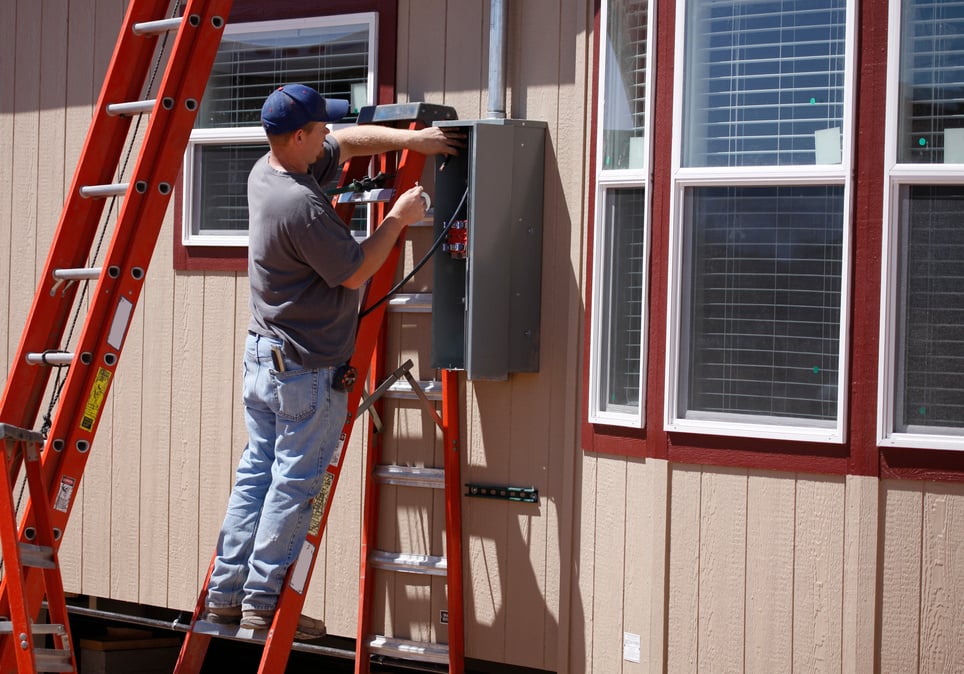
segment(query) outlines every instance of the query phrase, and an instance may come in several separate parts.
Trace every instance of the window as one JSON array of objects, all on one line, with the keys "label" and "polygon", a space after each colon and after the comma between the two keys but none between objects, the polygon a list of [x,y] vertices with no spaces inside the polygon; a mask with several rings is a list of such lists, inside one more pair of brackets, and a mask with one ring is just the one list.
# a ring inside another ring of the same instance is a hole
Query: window
[{"label": "window", "polygon": [[602,24],[605,29],[600,41],[601,85],[596,168],[596,200],[591,337],[589,416],[590,422],[642,427],[645,332],[649,213],[648,202],[649,151],[647,126],[649,102],[646,93],[650,86],[647,65],[651,36],[647,1],[611,0],[602,4]]},{"label": "window", "polygon": [[[246,182],[251,166],[268,148],[260,123],[260,106],[272,88],[287,82],[301,82],[313,86],[325,96],[350,100],[353,113],[374,100],[377,30],[377,13],[366,13],[287,20],[230,24],[226,28],[185,156],[182,224],[182,243],[186,246],[247,246],[247,211]],[[364,229],[364,222],[355,225]]]},{"label": "window", "polygon": [[666,426],[669,431],[843,443],[845,346],[841,327],[847,324],[850,165],[852,8],[843,0],[688,0],[677,5],[677,20],[684,37],[677,41],[676,108],[668,313]]},{"label": "window", "polygon": [[964,205],[964,1],[928,2],[904,0],[892,3],[887,136],[891,142],[886,158],[882,341],[879,433],[881,444],[942,449],[964,449],[964,239],[959,216]]}]

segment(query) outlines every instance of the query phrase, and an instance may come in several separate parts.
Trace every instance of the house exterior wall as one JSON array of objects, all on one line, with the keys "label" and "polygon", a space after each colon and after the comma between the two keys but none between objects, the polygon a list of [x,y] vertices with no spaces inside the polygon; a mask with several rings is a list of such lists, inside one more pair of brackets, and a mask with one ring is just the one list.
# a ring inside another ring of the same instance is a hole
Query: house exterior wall
[{"label": "house exterior wall", "polygon": [[[962,484],[712,466],[582,452],[579,441],[590,178],[594,4],[585,0],[510,2],[507,106],[510,117],[547,121],[541,363],[538,374],[514,375],[506,382],[462,382],[463,481],[530,486],[539,489],[539,504],[525,504],[465,498],[463,504],[467,656],[557,672],[745,671],[964,671],[964,488]],[[244,438],[238,365],[247,323],[247,279],[242,272],[173,271],[174,217],[168,213],[61,550],[65,587],[73,593],[191,611],[206,572]],[[0,27],[0,282],[0,374],[9,368],[123,15],[122,0],[13,0]],[[452,105],[463,120],[485,117],[488,4],[456,0],[400,0],[398,7],[397,98]],[[353,637],[356,627],[364,436],[359,423],[348,449],[305,611],[325,618],[331,634]],[[375,607],[389,632],[409,638],[447,638],[437,615],[444,606],[444,582],[380,578]],[[387,490],[379,539],[385,547],[438,554],[442,545],[443,500]],[[385,459],[440,466],[441,451],[427,415],[411,403],[389,402],[386,411]],[[431,378],[428,316],[402,313],[390,315],[388,362],[413,358],[418,378]],[[414,227],[405,249],[409,268],[431,244],[427,229]],[[639,662],[623,650],[625,635],[639,635]],[[430,291],[431,275],[423,270],[406,290]]]}]

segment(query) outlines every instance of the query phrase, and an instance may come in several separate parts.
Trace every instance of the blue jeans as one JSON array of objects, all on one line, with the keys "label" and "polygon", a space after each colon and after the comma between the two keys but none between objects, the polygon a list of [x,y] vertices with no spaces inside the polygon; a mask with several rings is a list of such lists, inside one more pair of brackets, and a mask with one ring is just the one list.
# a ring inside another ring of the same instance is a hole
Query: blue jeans
[{"label": "blue jeans", "polygon": [[218,542],[216,557],[208,588],[207,605],[214,607],[241,606],[246,609],[271,610],[275,608],[287,570],[299,553],[310,523],[312,500],[321,489],[326,469],[334,454],[347,413],[347,394],[331,389],[332,368],[305,369],[285,358],[285,372],[278,372],[273,368],[271,346],[282,346],[279,340],[248,334],[243,365],[243,395],[249,440],[241,458]]}]

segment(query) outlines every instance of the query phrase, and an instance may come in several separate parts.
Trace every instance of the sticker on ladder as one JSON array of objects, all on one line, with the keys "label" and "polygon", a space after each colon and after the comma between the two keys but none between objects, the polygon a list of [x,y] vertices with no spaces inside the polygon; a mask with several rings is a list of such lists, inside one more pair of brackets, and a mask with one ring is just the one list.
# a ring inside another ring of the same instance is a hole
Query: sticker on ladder
[{"label": "sticker on ladder", "polygon": [[299,594],[303,594],[308,578],[309,569],[316,550],[315,546],[308,541],[305,541],[292,570],[289,584],[292,589]]},{"label": "sticker on ladder", "polygon": [[332,459],[330,461],[329,465],[336,468],[340,463],[346,440],[346,436],[345,432],[342,432],[335,448]]},{"label": "sticker on ladder", "polygon": [[85,431],[92,431],[106,396],[109,383],[112,373],[107,369],[100,367],[94,381],[80,424],[80,428]]},{"label": "sticker on ladder", "polygon": [[134,307],[133,303],[125,298],[121,298],[118,303],[107,339],[107,343],[116,350],[120,350]]},{"label": "sticker on ladder", "polygon": [[332,485],[334,480],[334,476],[332,472],[326,471],[324,478],[323,484],[318,494],[313,500],[311,518],[309,526],[309,535],[316,536],[320,530],[324,513],[330,494]]},{"label": "sticker on ladder", "polygon": [[55,510],[66,513],[68,509],[76,483],[76,479],[68,476],[62,476],[61,481],[55,501],[53,506]]}]

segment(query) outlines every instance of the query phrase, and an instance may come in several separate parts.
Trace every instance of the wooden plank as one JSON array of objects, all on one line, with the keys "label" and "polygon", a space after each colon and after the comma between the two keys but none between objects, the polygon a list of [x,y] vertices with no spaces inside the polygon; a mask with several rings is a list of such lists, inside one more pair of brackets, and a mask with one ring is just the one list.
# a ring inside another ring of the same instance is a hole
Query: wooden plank
[{"label": "wooden plank", "polygon": [[174,353],[174,295],[173,248],[170,244],[173,235],[173,216],[169,212],[164,222],[145,283],[140,303],[143,310],[145,328],[142,336],[144,373],[142,380],[150,383],[143,386],[137,398],[141,403],[139,418],[141,429],[139,489],[139,522],[140,530],[138,564],[139,602],[155,606],[167,606],[168,596],[170,544],[169,513],[172,507],[170,497]]},{"label": "wooden plank", "polygon": [[[17,39],[16,22],[9,20],[0,22],[0,86],[9,94],[0,99],[0,182],[0,281],[5,289],[10,287],[12,270],[11,245],[15,209],[13,203],[14,189],[13,185],[14,129],[16,102],[16,61]],[[19,329],[11,323],[11,296],[6,292],[0,294],[0,341],[0,382],[5,383],[13,353],[20,335]]]},{"label": "wooden plank", "polygon": [[446,0],[418,0],[417,2],[399,3],[399,54],[395,69],[399,76],[397,82],[397,98],[399,102],[414,101],[439,101],[441,97],[445,63],[439,56],[440,51],[436,36],[445,34]]},{"label": "wooden plank", "polygon": [[446,38],[444,44],[435,46],[442,49],[444,66],[444,103],[455,108],[462,119],[477,119],[483,116],[482,92],[486,89],[486,47],[488,24],[487,4],[469,0],[449,0],[446,18]]},{"label": "wooden plank", "polygon": [[920,660],[919,672],[944,672],[959,671],[964,665],[964,567],[964,485],[957,483],[928,483],[923,498],[923,516],[921,574]]},{"label": "wooden plank", "polygon": [[198,456],[198,469],[202,480],[197,495],[197,561],[198,577],[203,581],[208,569],[214,548],[209,542],[216,542],[224,518],[226,505],[236,465],[232,462],[232,436],[233,413],[238,394],[237,389],[226,390],[226,383],[234,383],[234,375],[240,368],[238,357],[233,348],[236,333],[234,296],[235,288],[235,274],[231,272],[207,272],[198,279],[202,303],[195,338],[201,345],[196,358],[185,363],[192,375],[187,384],[199,389],[199,405],[193,417],[197,419],[199,444],[194,450]]},{"label": "wooden plank", "polygon": [[883,486],[883,511],[880,579],[879,592],[880,637],[879,672],[899,672],[918,671],[920,656],[920,587],[922,534],[923,482],[884,481]]},{"label": "wooden plank", "polygon": [[674,672],[696,672],[698,668],[699,602],[700,577],[701,493],[701,470],[697,467],[672,466],[670,470],[670,515],[669,590],[667,594],[667,670]]},{"label": "wooden plank", "polygon": [[[616,623],[616,652],[621,661],[621,671],[625,674],[642,674],[651,670],[649,640],[652,634],[650,623],[652,616],[651,609],[653,591],[662,587],[661,579],[653,577],[655,555],[666,548],[658,544],[661,536],[665,541],[665,528],[661,533],[655,530],[665,523],[665,516],[660,517],[658,504],[652,500],[654,476],[659,470],[647,461],[612,458],[625,464],[624,538],[623,589],[620,604],[622,608],[620,618]],[[625,633],[636,634],[640,641],[639,656],[635,662],[624,655],[621,646]],[[665,505],[661,510],[665,514]]]},{"label": "wooden plank", "polygon": [[875,665],[878,539],[879,531],[880,491],[878,478],[869,476],[846,476],[846,491],[843,617],[843,670],[850,672],[873,672]]},{"label": "wooden plank", "polygon": [[843,532],[845,491],[843,477],[802,477],[797,483],[796,502],[795,564],[794,569],[793,669],[811,671],[839,671],[841,667],[842,599],[843,592],[842,579],[844,537]]},{"label": "wooden plank", "polygon": [[574,499],[574,510],[577,514],[578,530],[573,548],[578,556],[577,563],[579,571],[575,579],[576,591],[573,595],[570,611],[572,618],[568,625],[568,645],[566,659],[570,664],[571,671],[581,671],[587,674],[597,674],[593,668],[593,631],[592,618],[595,608],[594,586],[596,571],[597,548],[595,536],[599,525],[597,521],[597,502],[598,494],[596,488],[600,458],[597,454],[584,454],[580,463],[582,467],[578,474],[581,483],[575,493],[581,496]]},{"label": "wooden plank", "polygon": [[202,337],[198,328],[203,322],[204,296],[204,276],[199,274],[177,274],[173,289],[175,316],[172,353],[177,354],[172,366],[171,451],[168,525],[169,537],[168,582],[168,607],[188,610],[194,608],[204,576],[199,571],[203,565],[205,574],[213,549],[210,539],[205,539],[202,554],[199,542],[200,521],[199,510],[199,491],[209,488],[206,481],[202,481],[200,473],[200,430],[201,388],[197,374],[203,358]]},{"label": "wooden plank", "polygon": [[596,501],[596,520],[593,594],[594,598],[592,615],[593,671],[620,673],[622,661],[622,617],[625,599],[624,576],[626,569],[626,526],[627,469],[625,460],[618,458],[599,459],[595,489],[607,497]]},{"label": "wooden plank", "polygon": [[744,671],[743,649],[732,647],[745,641],[744,599],[745,594],[747,507],[747,472],[742,470],[713,469],[703,472],[700,503],[699,604],[698,664],[699,670]]},{"label": "wooden plank", "polygon": [[792,659],[792,644],[786,635],[792,634],[795,495],[796,481],[793,475],[751,472],[748,481],[747,501],[745,666],[747,671],[790,671]]}]

